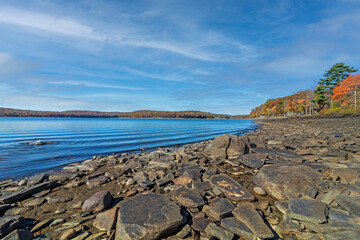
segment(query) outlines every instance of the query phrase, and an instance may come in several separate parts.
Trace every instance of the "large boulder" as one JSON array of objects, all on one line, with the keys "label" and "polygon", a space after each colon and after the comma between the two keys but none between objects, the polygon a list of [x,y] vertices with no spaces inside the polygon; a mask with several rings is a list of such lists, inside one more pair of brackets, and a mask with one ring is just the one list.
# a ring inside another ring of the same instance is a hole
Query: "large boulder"
[{"label": "large boulder", "polygon": [[139,195],[119,203],[118,218],[117,222],[115,240],[149,240],[161,238],[175,231],[182,222],[183,218],[180,212],[180,207],[163,195],[155,194],[145,194]]},{"label": "large boulder", "polygon": [[82,206],[82,210],[84,211],[93,212],[98,212],[103,210],[109,206],[110,205],[112,201],[112,197],[109,191],[105,190],[103,190],[96,193],[91,197],[89,199],[85,200]]},{"label": "large boulder", "polygon": [[205,154],[214,159],[236,158],[249,152],[249,139],[245,136],[241,136],[225,134],[215,138],[215,139],[211,141],[209,145],[205,148]]},{"label": "large boulder", "polygon": [[311,168],[307,166],[299,164],[272,164],[270,165],[265,165],[256,173],[252,179],[252,181],[255,185],[260,186],[265,189],[268,193],[274,197],[279,200],[287,200],[291,198],[298,198],[304,195],[311,187],[320,183],[322,178],[322,177],[318,172]]}]

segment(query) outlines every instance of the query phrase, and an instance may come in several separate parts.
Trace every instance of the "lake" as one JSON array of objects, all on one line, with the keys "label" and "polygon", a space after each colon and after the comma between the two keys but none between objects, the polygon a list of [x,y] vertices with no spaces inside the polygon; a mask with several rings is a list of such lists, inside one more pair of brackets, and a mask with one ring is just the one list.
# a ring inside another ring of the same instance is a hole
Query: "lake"
[{"label": "lake", "polygon": [[[233,134],[243,134],[256,127],[255,121],[249,120],[207,119],[138,119],[70,118],[0,118],[0,179],[15,178],[42,172],[62,166],[69,163],[88,159],[95,155],[103,155],[138,150],[142,148],[149,149],[164,146],[179,145],[211,139],[215,137],[226,133]],[[45,141],[53,141],[53,143],[42,145],[24,144],[38,140]]]}]

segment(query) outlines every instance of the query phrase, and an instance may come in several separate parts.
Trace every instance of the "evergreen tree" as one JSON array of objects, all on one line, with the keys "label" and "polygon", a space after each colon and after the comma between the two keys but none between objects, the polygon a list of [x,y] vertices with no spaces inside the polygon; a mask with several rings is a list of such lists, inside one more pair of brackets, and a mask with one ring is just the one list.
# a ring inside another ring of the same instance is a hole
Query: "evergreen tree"
[{"label": "evergreen tree", "polygon": [[320,79],[319,84],[324,86],[332,91],[333,88],[339,84],[339,82],[348,77],[350,73],[356,72],[357,70],[352,67],[345,65],[345,63],[336,63],[334,66],[323,75],[326,78]]},{"label": "evergreen tree", "polygon": [[320,85],[318,86],[317,86],[314,92],[315,94],[315,99],[314,97],[313,102],[316,102],[321,110],[326,103],[327,103],[325,95],[326,89],[324,85]]}]

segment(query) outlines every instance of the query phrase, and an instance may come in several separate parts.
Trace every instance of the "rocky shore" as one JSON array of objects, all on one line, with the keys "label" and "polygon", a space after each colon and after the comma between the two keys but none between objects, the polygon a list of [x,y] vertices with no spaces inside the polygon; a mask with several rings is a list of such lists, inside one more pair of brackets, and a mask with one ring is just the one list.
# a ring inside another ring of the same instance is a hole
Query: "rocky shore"
[{"label": "rocky shore", "polygon": [[52,174],[40,174],[17,181],[0,181],[0,239],[77,239],[170,239],[326,239],[330,240],[345,239],[360,239],[360,116],[337,118],[305,118],[261,120],[262,128],[245,136],[223,135],[212,140],[188,145],[178,148],[162,148],[151,152],[129,153],[94,158],[80,163],[71,164]]}]

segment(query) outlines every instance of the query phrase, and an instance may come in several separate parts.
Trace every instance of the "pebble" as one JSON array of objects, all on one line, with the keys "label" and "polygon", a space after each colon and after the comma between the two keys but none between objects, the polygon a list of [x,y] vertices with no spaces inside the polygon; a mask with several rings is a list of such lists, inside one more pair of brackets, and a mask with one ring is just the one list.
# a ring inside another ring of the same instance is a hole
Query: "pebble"
[{"label": "pebble", "polygon": [[262,188],[257,186],[255,187],[254,188],[254,192],[259,195],[262,196],[266,196],[267,194],[265,190]]}]

